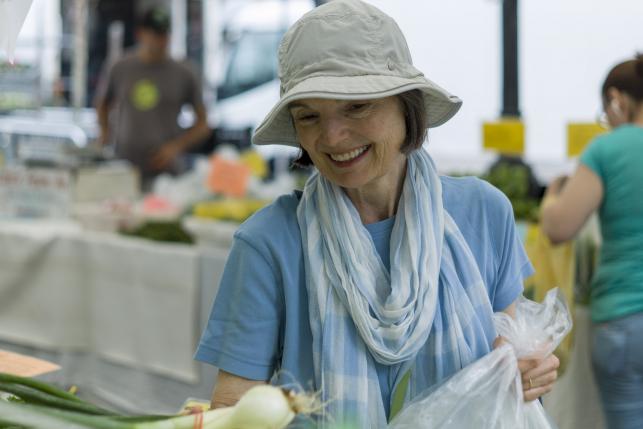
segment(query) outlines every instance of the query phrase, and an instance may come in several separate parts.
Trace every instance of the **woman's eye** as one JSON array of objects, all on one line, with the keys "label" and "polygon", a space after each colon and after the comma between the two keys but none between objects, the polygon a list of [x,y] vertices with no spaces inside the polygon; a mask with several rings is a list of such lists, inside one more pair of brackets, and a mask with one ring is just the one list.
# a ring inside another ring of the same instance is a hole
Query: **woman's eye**
[{"label": "woman's eye", "polygon": [[296,117],[297,121],[302,122],[310,122],[315,120],[317,116],[314,114],[301,114]]},{"label": "woman's eye", "polygon": [[347,109],[347,113],[352,116],[357,118],[361,118],[368,114],[372,105],[371,103],[354,103],[349,105]]},{"label": "woman's eye", "polygon": [[366,103],[356,103],[358,104],[354,104],[350,105],[349,110],[354,112],[363,110],[369,105]]}]

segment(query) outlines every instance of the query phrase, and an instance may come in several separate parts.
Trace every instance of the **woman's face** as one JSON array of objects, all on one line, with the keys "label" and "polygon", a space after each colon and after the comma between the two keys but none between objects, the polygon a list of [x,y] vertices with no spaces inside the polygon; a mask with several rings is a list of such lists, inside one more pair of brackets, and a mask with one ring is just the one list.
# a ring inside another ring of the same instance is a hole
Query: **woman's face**
[{"label": "woman's face", "polygon": [[406,156],[400,152],[406,133],[403,109],[397,96],[371,100],[333,100],[312,98],[296,101],[289,106],[300,144],[308,153],[314,164],[323,176],[337,185],[349,189],[358,189],[376,182],[388,176],[396,179],[405,167]]}]

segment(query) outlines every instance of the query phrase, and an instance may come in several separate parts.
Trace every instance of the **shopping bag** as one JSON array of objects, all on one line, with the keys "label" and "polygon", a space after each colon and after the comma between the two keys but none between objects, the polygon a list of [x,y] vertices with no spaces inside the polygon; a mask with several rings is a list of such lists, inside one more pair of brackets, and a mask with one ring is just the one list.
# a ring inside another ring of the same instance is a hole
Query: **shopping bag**
[{"label": "shopping bag", "polygon": [[460,429],[464,428],[523,429],[543,429],[556,428],[546,415],[539,401],[524,402],[520,372],[517,363],[518,358],[544,358],[554,350],[571,329],[572,321],[563,296],[557,289],[551,289],[540,304],[521,297],[517,302],[515,319],[504,313],[494,313],[494,322],[498,334],[506,338],[508,342],[457,373],[442,384],[419,396],[402,409],[389,425],[389,429]]},{"label": "shopping bag", "polygon": [[[534,275],[524,280],[525,295],[537,301],[541,301],[552,286],[556,285],[565,297],[567,301],[569,311],[573,318],[574,313],[575,283],[575,276],[579,261],[577,257],[578,253],[577,240],[565,242],[557,245],[553,245],[542,229],[541,224],[527,224],[527,231],[524,241],[524,246],[528,256],[535,270]],[[566,369],[573,345],[573,333],[566,337],[554,352],[560,361],[559,375],[563,374]]]},{"label": "shopping bag", "polygon": [[0,0],[0,49],[4,50],[10,62],[13,62],[14,49],[18,34],[23,24],[33,0]]}]

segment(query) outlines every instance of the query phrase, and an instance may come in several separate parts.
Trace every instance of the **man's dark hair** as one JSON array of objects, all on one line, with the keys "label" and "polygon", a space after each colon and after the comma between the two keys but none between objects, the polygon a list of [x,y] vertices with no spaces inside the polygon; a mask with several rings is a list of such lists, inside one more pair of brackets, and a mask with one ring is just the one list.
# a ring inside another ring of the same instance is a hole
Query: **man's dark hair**
[{"label": "man's dark hair", "polygon": [[139,28],[150,30],[160,35],[163,35],[168,33],[170,29],[171,18],[166,9],[156,7],[148,10],[139,18],[138,23]]}]

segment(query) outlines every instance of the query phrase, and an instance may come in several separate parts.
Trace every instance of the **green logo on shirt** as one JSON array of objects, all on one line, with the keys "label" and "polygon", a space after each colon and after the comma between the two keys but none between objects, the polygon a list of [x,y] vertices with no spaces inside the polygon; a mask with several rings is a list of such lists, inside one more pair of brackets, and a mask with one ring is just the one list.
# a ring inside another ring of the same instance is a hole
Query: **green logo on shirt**
[{"label": "green logo on shirt", "polygon": [[150,79],[143,79],[136,82],[131,93],[131,102],[138,110],[145,111],[150,110],[157,106],[160,96],[158,88]]}]

